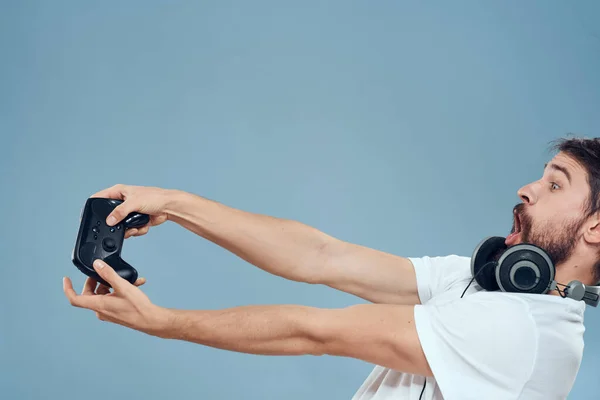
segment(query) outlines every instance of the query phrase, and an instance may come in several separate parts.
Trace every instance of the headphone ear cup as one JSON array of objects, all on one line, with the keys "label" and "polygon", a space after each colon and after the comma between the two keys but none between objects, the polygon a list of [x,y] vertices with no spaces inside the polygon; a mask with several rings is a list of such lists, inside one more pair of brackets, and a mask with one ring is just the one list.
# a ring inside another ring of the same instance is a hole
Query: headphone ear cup
[{"label": "headphone ear cup", "polygon": [[501,255],[507,248],[504,237],[495,236],[484,239],[476,248],[471,259],[471,272],[477,283],[484,289],[488,291],[495,291],[500,290],[496,277],[496,268],[498,264],[497,262]]},{"label": "headphone ear cup", "polygon": [[546,293],[554,279],[555,271],[554,265],[548,254],[542,249],[535,245],[526,243],[514,245],[502,254],[498,262],[498,266],[496,269],[496,278],[501,290],[506,292],[529,293]]}]

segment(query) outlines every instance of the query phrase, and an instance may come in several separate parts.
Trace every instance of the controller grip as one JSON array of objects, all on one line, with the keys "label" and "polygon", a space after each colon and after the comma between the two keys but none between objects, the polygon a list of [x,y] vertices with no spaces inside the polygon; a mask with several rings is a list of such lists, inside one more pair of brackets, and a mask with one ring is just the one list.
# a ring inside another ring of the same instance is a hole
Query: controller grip
[{"label": "controller grip", "polygon": [[[120,277],[128,281],[129,283],[134,284],[138,277],[138,273],[137,270],[125,261],[115,254],[106,258],[104,261],[115,270]],[[112,287],[109,283],[100,278],[101,282],[108,287]]]},{"label": "controller grip", "polygon": [[[133,213],[128,214],[122,222],[126,229],[135,228],[139,228],[146,225],[150,222],[150,215],[136,212],[131,212]],[[123,203],[123,200],[111,199],[106,198],[107,203],[114,208],[118,206]]]},{"label": "controller grip", "polygon": [[137,228],[142,227],[146,225],[150,222],[150,218],[148,214],[144,214],[135,212],[131,212],[124,220],[123,223],[126,229]]}]

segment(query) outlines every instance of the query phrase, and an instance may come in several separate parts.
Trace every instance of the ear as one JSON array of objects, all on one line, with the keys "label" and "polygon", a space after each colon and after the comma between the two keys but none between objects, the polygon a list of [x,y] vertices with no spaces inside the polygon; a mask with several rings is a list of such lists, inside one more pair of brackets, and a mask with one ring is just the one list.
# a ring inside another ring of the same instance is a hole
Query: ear
[{"label": "ear", "polygon": [[585,229],[583,233],[585,241],[589,243],[594,244],[600,244],[600,213],[596,213],[589,218],[585,225]]}]

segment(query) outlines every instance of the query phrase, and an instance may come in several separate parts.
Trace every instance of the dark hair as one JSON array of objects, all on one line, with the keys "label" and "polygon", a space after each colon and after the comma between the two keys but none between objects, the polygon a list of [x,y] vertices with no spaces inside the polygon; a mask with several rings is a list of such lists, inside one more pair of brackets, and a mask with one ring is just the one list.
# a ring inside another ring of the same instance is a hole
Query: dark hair
[{"label": "dark hair", "polygon": [[[588,183],[590,188],[589,196],[585,204],[585,212],[584,219],[587,218],[600,211],[600,138],[596,138],[578,137],[570,133],[568,136],[555,140],[551,142],[551,149],[562,153],[570,157],[583,167],[587,174]],[[595,282],[600,282],[600,258],[594,267],[594,276]]]},{"label": "dark hair", "polygon": [[570,137],[564,137],[551,142],[552,146],[552,150],[561,152],[572,158],[583,167],[587,173],[590,190],[589,196],[585,205],[586,218],[600,211],[600,138]]}]

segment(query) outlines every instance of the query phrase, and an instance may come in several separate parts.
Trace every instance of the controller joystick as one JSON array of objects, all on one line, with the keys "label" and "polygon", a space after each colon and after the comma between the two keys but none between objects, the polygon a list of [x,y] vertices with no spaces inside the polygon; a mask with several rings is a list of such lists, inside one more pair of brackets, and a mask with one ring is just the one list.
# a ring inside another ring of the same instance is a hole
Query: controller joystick
[{"label": "controller joystick", "polygon": [[80,225],[74,249],[72,255],[72,260],[75,266],[84,274],[109,287],[112,286],[100,277],[93,268],[93,262],[97,259],[101,259],[111,266],[120,276],[133,284],[138,278],[138,271],[121,258],[121,252],[124,240],[125,230],[133,228],[139,228],[149,223],[150,219],[149,215],[135,212],[131,213],[116,225],[110,228],[106,223],[106,217],[123,201],[114,199],[100,198],[88,198],[82,211]]},{"label": "controller joystick", "polygon": [[103,248],[105,251],[110,252],[114,251],[116,248],[116,243],[114,239],[109,237],[105,237],[102,242]]}]

